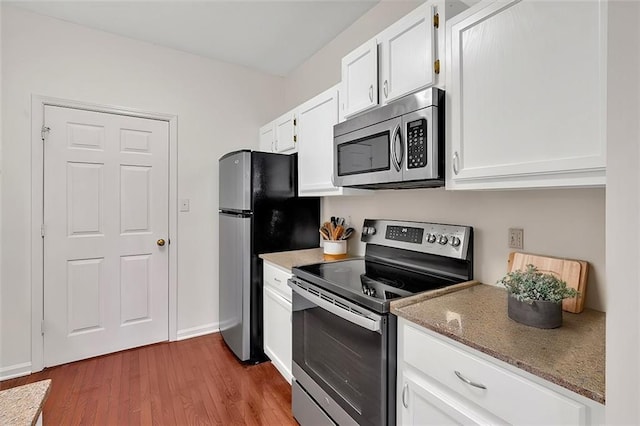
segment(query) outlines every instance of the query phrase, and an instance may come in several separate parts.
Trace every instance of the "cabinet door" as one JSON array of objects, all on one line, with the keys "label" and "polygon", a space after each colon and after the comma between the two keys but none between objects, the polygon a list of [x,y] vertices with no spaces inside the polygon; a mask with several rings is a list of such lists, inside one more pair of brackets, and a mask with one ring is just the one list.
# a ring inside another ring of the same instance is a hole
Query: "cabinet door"
[{"label": "cabinet door", "polygon": [[264,349],[265,353],[271,360],[274,365],[287,381],[291,382],[292,375],[291,371],[292,357],[292,328],[291,317],[292,307],[291,303],[268,287],[266,285],[263,289]]},{"label": "cabinet door", "polygon": [[441,389],[435,384],[423,379],[418,375],[412,375],[407,373],[398,387],[397,404],[397,419],[399,425],[427,425],[440,426],[452,425],[505,424],[505,422],[487,413],[483,413],[479,410],[458,397],[454,397]]},{"label": "cabinet door", "polygon": [[501,188],[604,185],[605,181],[606,145],[606,1],[565,2],[541,2],[529,0],[479,3],[447,22],[447,40],[450,62],[447,66],[447,90],[450,97],[448,115],[451,125],[448,159],[447,187],[477,189]]},{"label": "cabinet door", "polygon": [[274,129],[274,123],[272,122],[264,126],[259,129],[259,150],[265,152],[274,152],[274,142],[275,138]]},{"label": "cabinet door", "polygon": [[338,92],[337,87],[333,87],[301,105],[298,109],[299,113],[299,119],[298,174],[298,181],[299,195],[304,195],[335,192],[339,189],[332,184],[333,172],[333,127],[338,121]]},{"label": "cabinet door", "polygon": [[295,151],[296,145],[296,117],[295,112],[289,112],[275,120],[275,152],[282,153]]},{"label": "cabinet door", "polygon": [[372,108],[378,105],[378,51],[376,39],[372,39],[349,54],[342,59],[342,81],[344,98],[343,102],[344,116],[348,117],[358,113]]},{"label": "cabinet door", "polygon": [[435,6],[424,4],[413,11],[389,27],[380,35],[381,45],[381,103],[385,103],[420,89],[434,84],[434,24]]}]

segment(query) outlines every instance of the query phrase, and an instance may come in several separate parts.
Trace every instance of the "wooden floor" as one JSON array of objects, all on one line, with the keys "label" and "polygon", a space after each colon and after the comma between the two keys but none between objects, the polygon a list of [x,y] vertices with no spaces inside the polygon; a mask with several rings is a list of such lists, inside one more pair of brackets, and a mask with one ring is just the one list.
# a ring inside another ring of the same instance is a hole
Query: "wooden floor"
[{"label": "wooden floor", "polygon": [[44,409],[44,423],[50,425],[194,425],[198,424],[251,425],[297,425],[291,414],[291,387],[270,362],[253,365],[240,364],[224,343],[218,333],[177,342],[162,343],[50,368],[38,373],[0,383],[0,390],[48,378],[52,379],[52,387]]}]

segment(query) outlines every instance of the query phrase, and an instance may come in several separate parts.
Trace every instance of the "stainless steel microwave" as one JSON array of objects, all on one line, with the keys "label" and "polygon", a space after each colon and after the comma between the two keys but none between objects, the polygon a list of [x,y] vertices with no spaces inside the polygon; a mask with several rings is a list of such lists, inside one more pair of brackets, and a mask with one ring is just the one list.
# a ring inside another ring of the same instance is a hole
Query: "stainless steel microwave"
[{"label": "stainless steel microwave", "polygon": [[334,185],[339,186],[377,189],[435,187],[444,185],[444,92],[436,88],[430,88],[402,98],[385,106],[347,120],[334,126]]}]

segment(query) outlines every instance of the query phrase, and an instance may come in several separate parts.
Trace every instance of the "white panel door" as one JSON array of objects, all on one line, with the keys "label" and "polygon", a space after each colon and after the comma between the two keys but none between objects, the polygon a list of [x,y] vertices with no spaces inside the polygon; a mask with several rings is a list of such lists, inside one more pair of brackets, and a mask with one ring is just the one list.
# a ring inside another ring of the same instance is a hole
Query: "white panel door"
[{"label": "white panel door", "polygon": [[159,240],[168,240],[168,122],[53,106],[45,106],[45,125],[51,129],[44,143],[44,365],[51,366],[138,346],[168,340],[168,247]]}]

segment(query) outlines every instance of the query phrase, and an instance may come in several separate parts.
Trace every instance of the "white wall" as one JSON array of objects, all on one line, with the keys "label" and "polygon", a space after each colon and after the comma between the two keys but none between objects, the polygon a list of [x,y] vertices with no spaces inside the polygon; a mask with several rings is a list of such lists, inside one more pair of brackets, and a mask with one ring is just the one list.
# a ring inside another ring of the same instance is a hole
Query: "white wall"
[{"label": "white wall", "polygon": [[[606,305],[604,229],[605,231],[605,189],[540,190],[480,192],[457,192],[438,189],[421,190],[377,191],[372,195],[353,197],[326,197],[323,203],[323,218],[335,215],[349,217],[359,230],[365,217],[431,221],[467,224],[475,227],[475,278],[491,285],[506,273],[508,253],[507,232],[508,227],[524,227],[524,249],[528,252],[587,260],[591,265],[586,306],[603,311]],[[292,73],[286,80],[287,109],[299,103],[340,81],[340,61],[343,56],[369,39],[417,6],[416,2],[390,2],[380,3]],[[349,251],[355,254],[363,254],[364,247],[352,238]]]},{"label": "white wall", "polygon": [[216,329],[218,319],[217,292],[218,269],[217,212],[218,205],[217,160],[224,153],[234,149],[257,147],[257,128],[274,117],[282,108],[283,80],[239,67],[89,29],[4,5],[2,13],[2,118],[5,125],[2,130],[2,207],[2,266],[0,286],[1,322],[0,376],[13,366],[30,362],[31,329],[30,200],[30,98],[33,94],[178,115],[178,197],[191,199],[191,212],[178,214],[178,335]]},{"label": "white wall", "polygon": [[[327,197],[323,203],[324,217],[335,216],[351,217],[352,222],[360,229],[365,218],[386,218],[470,225],[474,227],[474,264],[475,278],[487,284],[493,284],[506,273],[508,256],[507,235],[509,227],[523,227],[525,251],[553,256],[582,259],[590,262],[590,269],[586,305],[604,311],[606,298],[604,253],[605,193],[604,189],[504,191],[446,191],[442,189],[425,189],[420,190],[376,191],[374,195],[345,197]],[[363,254],[365,246],[356,239],[350,239],[349,251],[356,254]]]},{"label": "white wall", "polygon": [[343,32],[287,76],[285,92],[286,109],[289,109],[316,95],[337,83],[341,80],[341,58],[354,49],[359,46],[414,9],[424,1],[406,0],[383,0],[375,6]]},{"label": "white wall", "polygon": [[606,220],[606,237],[607,279],[609,294],[607,308],[606,372],[607,394],[607,424],[634,425],[640,424],[640,258],[640,120],[640,18],[640,2],[610,1],[609,6],[609,22],[608,111],[608,146]]}]

